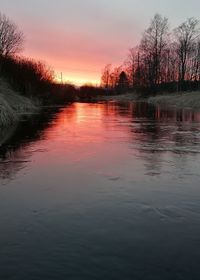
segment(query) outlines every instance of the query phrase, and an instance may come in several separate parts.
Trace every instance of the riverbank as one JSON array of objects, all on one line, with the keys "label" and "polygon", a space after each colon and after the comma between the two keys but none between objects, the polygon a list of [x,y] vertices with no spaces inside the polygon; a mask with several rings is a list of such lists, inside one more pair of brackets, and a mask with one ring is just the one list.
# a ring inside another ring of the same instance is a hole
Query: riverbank
[{"label": "riverbank", "polygon": [[136,93],[124,93],[126,94],[112,95],[105,95],[97,98],[97,101],[106,101],[121,102],[125,102],[141,100],[142,98],[140,94]]},{"label": "riverbank", "polygon": [[4,80],[0,78],[0,127],[4,127],[8,126],[17,122],[22,114],[27,114],[34,113],[37,109],[36,103],[32,100],[26,97],[22,96],[18,93],[12,90],[8,83]]},{"label": "riverbank", "polygon": [[196,91],[194,92],[187,92],[175,93],[169,94],[171,93],[155,96],[148,98],[148,103],[161,106],[165,106],[174,107],[178,109],[191,109],[197,111],[199,111],[200,109],[200,92]]},{"label": "riverbank", "polygon": [[138,101],[145,101],[149,103],[150,104],[162,106],[174,107],[178,109],[189,109],[196,110],[196,111],[200,110],[200,92],[196,91],[194,92],[189,92],[171,93],[167,93],[159,94],[155,96],[150,95],[149,98],[147,95],[145,96],[141,94],[135,93],[129,93],[118,95],[109,96],[105,96],[101,98],[101,101],[125,102]]}]

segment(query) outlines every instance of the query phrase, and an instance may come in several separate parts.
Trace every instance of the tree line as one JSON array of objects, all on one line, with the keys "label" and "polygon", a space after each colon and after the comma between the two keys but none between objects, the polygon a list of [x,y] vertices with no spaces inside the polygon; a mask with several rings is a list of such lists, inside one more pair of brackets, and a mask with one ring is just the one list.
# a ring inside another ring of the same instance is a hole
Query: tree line
[{"label": "tree line", "polygon": [[17,25],[4,14],[0,13],[0,77],[4,78],[13,88],[21,94],[33,98],[39,98],[44,103],[51,103],[55,104],[74,101],[77,100],[87,100],[103,94],[103,89],[97,88],[90,85],[85,85],[80,88],[78,88],[72,84],[62,83],[55,82],[55,74],[52,68],[45,63],[40,61],[36,61],[30,58],[26,58],[19,55],[19,53],[23,50],[24,42],[24,35]]},{"label": "tree line", "polygon": [[[102,73],[101,82],[102,87],[109,89],[118,89],[122,82],[128,81],[128,88],[141,90],[160,91],[166,90],[171,91],[195,90],[200,88],[200,36],[199,21],[194,18],[189,18],[179,26],[171,31],[169,27],[169,22],[167,18],[160,15],[156,14],[150,23],[149,27],[146,29],[138,46],[136,46],[130,49],[123,65],[113,69],[111,64],[106,65]],[[123,81],[120,81],[120,76],[123,72],[126,76]]]}]

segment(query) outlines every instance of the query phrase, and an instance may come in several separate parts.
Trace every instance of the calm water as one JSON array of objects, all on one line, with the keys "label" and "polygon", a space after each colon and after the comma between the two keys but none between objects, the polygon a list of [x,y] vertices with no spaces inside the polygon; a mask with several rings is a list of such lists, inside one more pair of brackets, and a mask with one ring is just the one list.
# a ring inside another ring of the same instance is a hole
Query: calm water
[{"label": "calm water", "polygon": [[200,114],[186,111],[165,110],[148,106],[144,103],[139,104],[81,104],[77,103],[62,109],[47,109],[39,116],[35,116],[30,120],[23,120],[18,127],[11,127],[7,130],[1,131],[1,142],[6,141],[0,148],[0,280],[62,280],[66,279],[79,280],[91,279],[108,280],[152,279],[157,280],[200,279]]}]

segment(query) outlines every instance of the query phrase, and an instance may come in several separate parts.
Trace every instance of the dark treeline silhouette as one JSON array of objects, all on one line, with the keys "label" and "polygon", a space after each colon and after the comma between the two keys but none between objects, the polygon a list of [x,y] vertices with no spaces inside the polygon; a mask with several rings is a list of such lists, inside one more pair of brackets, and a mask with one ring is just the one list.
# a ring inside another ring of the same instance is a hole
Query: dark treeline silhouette
[{"label": "dark treeline silhouette", "polygon": [[53,70],[44,63],[31,59],[18,56],[17,55],[23,48],[24,39],[24,35],[12,21],[6,16],[0,13],[0,77],[4,78],[10,85],[13,89],[23,95],[28,97],[40,99],[44,103],[62,103],[66,101],[73,101],[76,90],[73,85],[69,85],[59,84],[54,82],[54,74]]},{"label": "dark treeline silhouette", "polygon": [[85,86],[78,88],[71,84],[59,83],[55,82],[54,76],[54,71],[49,67],[45,63],[31,59],[22,57],[17,55],[23,48],[24,39],[24,35],[12,21],[4,15],[0,13],[0,78],[4,78],[14,90],[25,96],[38,99],[45,104],[60,104],[77,100],[89,100],[104,93],[102,89],[91,86]]},{"label": "dark treeline silhouette", "polygon": [[130,49],[127,57],[123,65],[119,67],[112,68],[111,64],[106,65],[103,71],[101,81],[102,87],[109,89],[114,89],[121,92],[120,77],[123,71],[126,75],[130,89],[149,91],[155,92],[160,91],[173,91],[196,90],[200,88],[200,36],[199,21],[194,18],[190,18],[176,28],[170,31],[168,21],[168,19],[158,14],[157,13],[151,21],[150,26],[146,29],[138,46]]},{"label": "dark treeline silhouette", "polygon": [[54,82],[54,73],[51,68],[44,63],[21,57],[1,56],[0,59],[0,76],[6,79],[13,88],[20,93],[25,96],[33,98],[38,98],[45,104],[62,104],[66,102],[70,102],[78,100],[82,101],[89,100],[104,94],[104,89],[90,85],[85,85],[79,88],[78,88],[71,84],[60,83]]},{"label": "dark treeline silhouette", "polygon": [[0,58],[0,76],[4,78],[14,89],[23,95],[28,97],[40,99],[43,103],[56,103],[56,104],[74,100],[77,91],[74,85],[66,84],[59,84],[54,81],[54,73],[45,63],[39,62],[33,60],[20,57],[2,56]]},{"label": "dark treeline silhouette", "polygon": [[95,100],[96,97],[99,97],[105,95],[105,93],[106,93],[104,89],[96,86],[97,87],[90,85],[84,85],[78,90],[77,91],[76,95],[78,99],[78,100],[85,101],[91,101]]}]

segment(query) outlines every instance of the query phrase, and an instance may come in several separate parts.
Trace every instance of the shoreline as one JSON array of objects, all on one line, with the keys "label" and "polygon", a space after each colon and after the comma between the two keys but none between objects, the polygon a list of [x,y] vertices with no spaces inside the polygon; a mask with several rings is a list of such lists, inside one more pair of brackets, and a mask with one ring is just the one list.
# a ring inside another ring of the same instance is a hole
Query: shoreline
[{"label": "shoreline", "polygon": [[142,100],[141,94],[135,93],[136,92],[132,93],[125,93],[123,94],[102,96],[101,97],[96,99],[98,101],[103,101],[120,102],[126,102],[133,101]]},{"label": "shoreline", "polygon": [[186,109],[196,111],[200,111],[200,92],[198,91],[190,91],[192,92],[188,92],[170,93],[166,93],[160,94],[156,96],[152,96],[148,98],[148,103],[151,104],[161,106],[161,107],[166,106],[170,108],[182,109]]},{"label": "shoreline", "polygon": [[99,101],[123,102],[141,102],[143,101],[156,106],[157,105],[163,107],[173,108],[180,109],[188,109],[196,111],[200,111],[200,92],[198,91],[191,92],[193,91],[189,92],[167,93],[160,93],[156,95],[152,96],[154,95],[145,96],[139,93],[129,93],[118,95],[108,96],[102,97]]},{"label": "shoreline", "polygon": [[35,101],[34,101],[29,98],[23,96],[11,89],[11,88],[7,82],[1,79],[0,80],[0,128],[2,128],[7,127],[16,123],[19,121],[21,115],[30,114],[31,114],[38,110],[37,106]]},{"label": "shoreline", "polygon": [[[158,106],[171,108],[182,109],[186,109],[191,110],[200,111],[200,92],[196,91],[194,92],[166,93],[161,93],[157,95],[153,95],[145,96],[139,93],[133,92],[118,95],[102,96],[100,98],[96,98],[91,101],[96,102],[146,102],[153,105]],[[0,128],[4,128],[17,123],[19,120],[21,115],[32,114],[36,112],[40,108],[39,101],[34,101],[29,98],[23,96],[11,89],[8,83],[4,80],[0,78]]]}]

